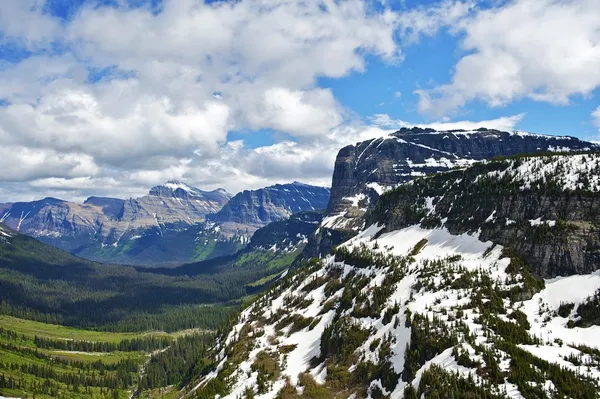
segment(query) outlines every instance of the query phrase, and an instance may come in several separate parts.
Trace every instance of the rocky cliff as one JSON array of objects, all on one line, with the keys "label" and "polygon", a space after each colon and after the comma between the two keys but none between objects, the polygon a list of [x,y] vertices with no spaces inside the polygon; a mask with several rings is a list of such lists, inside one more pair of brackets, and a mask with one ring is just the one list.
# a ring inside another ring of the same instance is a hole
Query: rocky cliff
[{"label": "rocky cliff", "polygon": [[324,187],[319,187],[296,182],[289,184],[279,184],[256,190],[246,190],[236,195],[217,213],[209,218],[213,222],[217,223],[229,234],[242,230],[252,233],[261,227],[271,222],[288,218],[292,214],[304,211],[325,209],[329,200],[330,190]]},{"label": "rocky cliff", "polygon": [[340,150],[336,160],[332,181],[331,196],[328,206],[328,215],[336,217],[325,221],[329,227],[350,229],[358,227],[352,222],[375,202],[378,196],[387,190],[407,181],[433,173],[470,165],[477,161],[496,157],[538,152],[578,151],[599,148],[597,144],[583,141],[573,137],[550,136],[517,132],[506,132],[481,128],[474,131],[455,130],[449,131],[437,131],[432,129],[404,128],[388,136],[370,140],[346,147]]},{"label": "rocky cliff", "polygon": [[474,166],[464,171],[447,172],[427,179],[419,179],[382,195],[373,211],[367,215],[367,224],[378,223],[385,226],[385,231],[397,230],[417,223],[429,228],[447,228],[452,234],[477,233],[481,241],[489,241],[509,247],[529,265],[536,274],[546,278],[576,274],[590,273],[600,268],[600,155],[593,153],[565,156],[560,155],[528,157],[494,161]]}]

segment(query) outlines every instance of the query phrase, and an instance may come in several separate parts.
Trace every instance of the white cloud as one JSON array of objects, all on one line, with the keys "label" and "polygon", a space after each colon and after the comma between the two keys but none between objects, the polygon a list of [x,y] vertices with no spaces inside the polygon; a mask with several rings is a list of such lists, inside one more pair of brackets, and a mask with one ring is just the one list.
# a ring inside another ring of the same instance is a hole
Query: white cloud
[{"label": "white cloud", "polygon": [[[403,56],[398,42],[407,44],[445,29],[465,35],[464,46],[474,57],[505,52],[517,61],[502,59],[492,80],[476,68],[457,68],[452,84],[421,92],[421,110],[434,113],[454,108],[480,96],[498,105],[525,94],[509,85],[514,80],[504,72],[512,64],[518,76],[530,57],[503,43],[517,41],[519,35],[535,39],[525,50],[548,46],[547,41],[520,25],[509,38],[493,37],[484,31],[488,21],[496,36],[508,17],[497,19],[504,8],[489,12],[477,11],[472,0],[450,0],[402,12],[370,8],[370,3],[362,0],[261,0],[223,1],[206,4],[201,0],[164,0],[160,14],[143,7],[85,5],[71,20],[61,21],[42,12],[43,0],[3,0],[0,12],[0,35],[3,41],[15,41],[37,54],[17,63],[0,64],[0,97],[10,104],[0,109],[0,198],[28,198],[36,192],[78,199],[87,194],[128,196],[142,194],[150,186],[175,177],[208,189],[223,186],[232,192],[294,179],[328,186],[336,153],[345,145],[386,134],[401,126],[413,125],[382,114],[374,117],[374,125],[366,126],[338,102],[331,90],[318,87],[320,77],[338,78],[365,71],[367,56],[396,64]],[[256,148],[242,141],[227,141],[231,131],[251,133],[257,129],[275,130],[277,143]],[[429,124],[438,128],[487,126],[511,130],[522,116],[518,115],[491,121]],[[90,82],[89,68],[112,71],[99,82]],[[583,38],[590,38],[588,28],[594,15],[585,17],[577,28]],[[584,54],[587,42],[574,40],[575,49],[566,55]],[[537,74],[542,62],[535,58],[527,74]],[[554,75],[560,90],[568,71]],[[585,76],[575,71],[581,82],[593,80],[594,72]],[[589,14],[593,2],[586,0],[581,4]],[[476,84],[462,80],[470,72]],[[29,190],[23,187],[15,182],[30,182]],[[54,43],[66,50],[57,55]],[[565,10],[573,9],[571,2],[564,1]],[[517,20],[526,25],[528,14]],[[489,67],[485,56],[480,67]],[[561,49],[567,39],[558,41]],[[555,26],[567,26],[558,20]]]},{"label": "white cloud", "polygon": [[475,9],[476,4],[476,0],[444,0],[437,4],[429,5],[428,7],[422,6],[399,15],[398,21],[400,29],[400,33],[405,41],[411,42],[415,42],[423,36],[434,36],[440,29],[447,28],[454,30],[457,25]]},{"label": "white cloud", "polygon": [[[7,165],[0,180],[31,181],[36,190],[73,192],[75,197],[97,185],[96,194],[124,195],[170,178],[180,178],[204,186],[222,186],[225,181],[232,190],[289,177],[328,180],[332,154],[320,155],[317,143],[333,143],[327,136],[344,123],[348,123],[348,115],[329,90],[317,87],[318,77],[337,78],[365,70],[365,56],[375,56],[392,63],[402,57],[395,37],[398,15],[386,9],[377,11],[361,0],[335,1],[269,0],[224,1],[206,4],[201,0],[165,0],[159,14],[146,7],[84,5],[71,19],[63,22],[42,12],[44,0],[4,0],[0,14],[0,34],[3,40],[23,45],[38,54],[14,64],[0,64],[0,97],[10,105],[0,107],[0,147],[5,151],[23,148],[22,156],[11,154],[0,160],[0,166]],[[227,141],[228,132],[270,129],[283,133],[286,141],[262,148],[250,149]],[[90,82],[89,68],[110,70],[109,76],[98,82]],[[57,54],[54,42],[66,50]]]},{"label": "white cloud", "polygon": [[86,154],[74,152],[67,153],[46,149],[37,149],[16,145],[14,146],[0,146],[0,180],[5,181],[18,181],[29,180],[39,178],[48,178],[57,175],[63,176],[67,178],[74,178],[97,175],[100,171],[100,169],[92,157]]},{"label": "white cloud", "polygon": [[255,129],[270,128],[298,137],[322,135],[340,124],[343,120],[341,107],[337,103],[330,90],[322,89],[315,89],[307,91],[292,91],[278,86],[267,90],[263,95],[262,101],[249,105],[247,115],[249,126]]},{"label": "white cloud", "polygon": [[592,113],[592,115],[593,121],[596,126],[600,127],[600,106],[598,106]]},{"label": "white cloud", "polygon": [[457,62],[451,82],[428,90],[416,90],[420,96],[419,111],[435,117],[447,115],[475,99],[481,99],[493,106],[501,106],[523,97],[556,104],[567,104],[574,95],[587,96],[600,85],[600,3],[596,0],[516,0],[496,8],[479,10],[475,15],[459,19],[454,29],[463,36],[462,46],[466,54]]},{"label": "white cloud", "polygon": [[44,1],[34,0],[3,0],[0,12],[0,33],[6,38],[18,41],[28,49],[35,50],[47,46],[59,33],[61,29],[58,21],[44,14],[43,9]]},{"label": "white cloud", "polygon": [[44,149],[51,148],[58,151],[87,153],[99,162],[117,166],[128,163],[141,157],[174,156],[190,156],[195,149],[202,148],[205,154],[216,154],[219,145],[225,141],[228,127],[229,107],[217,101],[208,101],[199,105],[192,103],[173,104],[168,97],[156,98],[137,94],[133,104],[125,103],[118,97],[127,97],[132,85],[113,82],[109,86],[118,86],[101,93],[86,87],[58,90],[41,98],[37,104],[13,104],[0,109],[0,142],[9,145],[20,145]]}]

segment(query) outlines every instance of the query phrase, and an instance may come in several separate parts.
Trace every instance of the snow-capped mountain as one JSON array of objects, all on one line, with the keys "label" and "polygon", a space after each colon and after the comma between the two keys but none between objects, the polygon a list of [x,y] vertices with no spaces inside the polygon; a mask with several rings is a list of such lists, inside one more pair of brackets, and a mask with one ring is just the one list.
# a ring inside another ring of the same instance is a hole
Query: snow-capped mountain
[{"label": "snow-capped mountain", "polygon": [[136,264],[178,264],[233,254],[246,245],[255,231],[273,221],[285,219],[297,212],[326,209],[330,189],[298,183],[272,186],[257,190],[242,192],[233,197],[224,190],[204,191],[178,181],[170,181],[152,188],[147,195],[139,198],[122,199],[99,197],[90,197],[82,204],[51,198],[31,202],[8,204],[0,210],[0,221],[20,232],[87,259],[109,262]]},{"label": "snow-capped mountain", "polygon": [[468,168],[417,179],[383,194],[362,219],[367,227],[326,256],[298,267],[241,313],[236,323],[219,339],[214,351],[214,368],[187,387],[198,398],[249,398],[448,398],[452,397],[501,398],[597,398],[600,391],[600,246],[598,242],[600,235],[600,154],[531,156],[483,162]]},{"label": "snow-capped mountain", "polygon": [[138,239],[148,235],[163,235],[167,231],[186,229],[206,221],[206,214],[219,211],[232,196],[221,189],[206,192],[179,182],[172,181],[151,189],[148,195],[138,198],[122,199],[98,197],[90,197],[82,204],[51,198],[30,202],[13,203],[0,212],[2,222],[19,232],[32,236],[57,247],[91,259],[118,261],[130,261],[125,257],[119,260],[119,254]]},{"label": "snow-capped mountain", "polygon": [[481,160],[497,157],[540,152],[562,152],[600,149],[598,144],[582,141],[574,137],[542,135],[520,132],[507,132],[482,128],[472,131],[458,130],[440,131],[416,128],[405,128],[385,137],[369,140],[345,147],[339,151],[336,161],[332,181],[331,197],[328,206],[328,217],[323,225],[330,228],[356,230],[362,226],[358,226],[353,221],[370,207],[382,193],[400,184],[428,174],[467,166]]}]

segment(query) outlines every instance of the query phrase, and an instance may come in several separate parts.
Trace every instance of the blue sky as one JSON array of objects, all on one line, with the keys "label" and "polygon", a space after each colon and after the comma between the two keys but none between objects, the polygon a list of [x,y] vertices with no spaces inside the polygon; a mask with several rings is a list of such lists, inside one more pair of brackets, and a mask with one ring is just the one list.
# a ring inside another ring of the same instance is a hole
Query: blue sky
[{"label": "blue sky", "polygon": [[597,139],[600,120],[598,89],[600,82],[600,3],[595,0],[344,0],[243,0],[238,2],[191,0],[4,0],[0,9],[0,201],[30,199],[51,195],[78,200],[90,195],[134,196],[143,194],[149,186],[174,178],[208,189],[222,186],[233,192],[280,182],[297,180],[328,186],[336,152],[340,147],[411,125],[484,126]]}]

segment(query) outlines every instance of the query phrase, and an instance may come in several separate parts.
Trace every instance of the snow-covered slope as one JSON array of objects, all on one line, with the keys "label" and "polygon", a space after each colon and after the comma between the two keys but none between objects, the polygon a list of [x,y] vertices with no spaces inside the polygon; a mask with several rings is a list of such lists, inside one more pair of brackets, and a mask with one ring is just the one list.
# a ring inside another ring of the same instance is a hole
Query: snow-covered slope
[{"label": "snow-covered slope", "polygon": [[[580,324],[600,286],[600,264],[584,273],[540,279],[513,248],[485,238],[474,223],[523,228],[523,220],[507,223],[502,208],[482,210],[483,220],[471,207],[482,207],[477,187],[487,190],[493,203],[501,192],[510,198],[521,192],[542,204],[552,197],[560,202],[566,197],[598,199],[596,179],[597,154],[500,161],[415,182],[382,197],[378,206],[367,219],[368,227],[336,249],[335,253],[291,272],[280,283],[242,312],[237,322],[215,348],[215,369],[189,387],[198,397],[255,398],[361,398],[476,397],[542,398],[547,397],[597,398],[600,391],[600,328],[597,322]],[[546,204],[526,224],[552,231],[564,223],[597,224],[591,211],[578,216],[567,210],[553,209],[566,219],[552,225],[551,206]],[[464,204],[475,222],[461,225],[462,213],[451,212]],[[452,188],[467,180],[469,184],[458,188],[465,194],[459,198]],[[564,245],[559,241],[544,242],[548,247]],[[492,180],[507,190],[493,189]],[[443,205],[446,197],[453,205]]]}]

